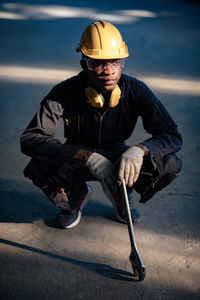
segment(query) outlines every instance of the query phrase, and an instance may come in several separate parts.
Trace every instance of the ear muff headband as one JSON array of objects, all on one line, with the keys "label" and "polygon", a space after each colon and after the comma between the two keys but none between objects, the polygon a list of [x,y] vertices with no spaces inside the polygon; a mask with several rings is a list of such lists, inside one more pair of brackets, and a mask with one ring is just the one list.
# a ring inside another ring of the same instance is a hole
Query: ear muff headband
[{"label": "ear muff headband", "polygon": [[[85,96],[87,97],[88,101],[93,107],[100,108],[104,106],[105,101],[102,95],[98,93],[97,92],[93,87],[89,86],[90,87],[86,87],[84,91],[85,91]],[[121,95],[121,91],[118,85],[116,85],[111,94],[109,102],[109,107],[112,108],[118,105]]]}]

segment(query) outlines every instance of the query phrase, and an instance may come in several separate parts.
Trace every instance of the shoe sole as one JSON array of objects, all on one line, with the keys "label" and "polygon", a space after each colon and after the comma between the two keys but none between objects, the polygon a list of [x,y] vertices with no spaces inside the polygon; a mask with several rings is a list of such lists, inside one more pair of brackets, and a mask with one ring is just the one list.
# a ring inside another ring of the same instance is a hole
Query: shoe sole
[{"label": "shoe sole", "polygon": [[69,225],[65,226],[64,229],[69,229],[74,227],[78,225],[81,219],[82,213],[82,211],[84,207],[87,203],[90,197],[91,197],[92,191],[92,190],[90,186],[87,186],[88,190],[88,192],[80,207],[80,209],[78,213],[78,215],[75,221]]},{"label": "shoe sole", "polygon": [[78,215],[75,221],[69,225],[68,225],[62,228],[66,229],[69,229],[74,227],[78,225],[81,219],[81,212],[79,209]]}]

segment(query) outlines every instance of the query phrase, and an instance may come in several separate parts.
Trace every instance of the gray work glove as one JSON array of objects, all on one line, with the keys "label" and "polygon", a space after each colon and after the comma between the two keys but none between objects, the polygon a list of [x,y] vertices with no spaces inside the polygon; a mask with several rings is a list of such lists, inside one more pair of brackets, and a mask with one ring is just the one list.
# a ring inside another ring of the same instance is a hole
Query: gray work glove
[{"label": "gray work glove", "polygon": [[86,162],[86,166],[88,167],[90,171],[97,180],[100,181],[101,184],[105,184],[109,186],[111,189],[116,190],[118,186],[117,182],[116,181],[113,176],[113,165],[108,159],[101,155],[95,152],[89,156],[89,157]]},{"label": "gray work glove", "polygon": [[120,182],[121,182],[123,178],[124,178],[126,185],[128,185],[130,187],[137,181],[143,161],[144,151],[140,148],[136,146],[133,146],[126,150],[122,155],[120,159],[119,166],[119,170],[118,174]]}]

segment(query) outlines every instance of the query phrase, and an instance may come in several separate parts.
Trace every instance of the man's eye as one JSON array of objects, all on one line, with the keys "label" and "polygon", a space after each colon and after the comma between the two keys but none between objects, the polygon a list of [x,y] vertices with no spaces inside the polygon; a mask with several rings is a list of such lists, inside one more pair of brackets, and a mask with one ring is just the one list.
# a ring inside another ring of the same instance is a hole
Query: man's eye
[{"label": "man's eye", "polygon": [[119,66],[121,63],[121,61],[119,60],[112,63],[114,66]]},{"label": "man's eye", "polygon": [[93,66],[96,67],[102,66],[102,63],[100,62],[94,62]]}]

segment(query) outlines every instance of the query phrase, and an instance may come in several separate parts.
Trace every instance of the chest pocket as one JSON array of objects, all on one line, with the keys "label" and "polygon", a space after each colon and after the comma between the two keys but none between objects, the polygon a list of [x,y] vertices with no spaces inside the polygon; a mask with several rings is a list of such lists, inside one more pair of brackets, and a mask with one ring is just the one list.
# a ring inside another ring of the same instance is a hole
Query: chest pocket
[{"label": "chest pocket", "polygon": [[64,116],[64,132],[65,138],[66,138],[71,141],[69,142],[81,144],[89,146],[96,145],[98,140],[99,130],[99,117],[88,109],[87,111],[80,111],[75,115],[71,116],[73,117],[68,116]]},{"label": "chest pocket", "polygon": [[80,125],[81,119],[80,115],[76,115],[71,117],[69,116],[64,116],[64,134],[65,138],[76,141],[77,140],[79,139],[80,133]]}]

